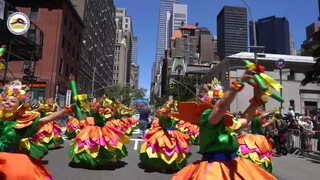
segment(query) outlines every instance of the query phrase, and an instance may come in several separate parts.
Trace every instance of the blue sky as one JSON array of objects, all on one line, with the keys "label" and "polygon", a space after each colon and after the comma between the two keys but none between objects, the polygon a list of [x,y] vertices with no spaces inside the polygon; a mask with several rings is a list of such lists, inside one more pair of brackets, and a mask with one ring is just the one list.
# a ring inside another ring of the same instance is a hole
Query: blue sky
[{"label": "blue sky", "polygon": [[[140,71],[139,86],[149,90],[151,78],[151,69],[156,53],[157,20],[158,20],[160,0],[114,0],[115,7],[122,7],[127,9],[127,15],[132,17],[133,25],[133,34],[138,37],[138,63],[140,67]],[[270,16],[285,17],[288,19],[291,32],[295,41],[295,46],[297,50],[299,50],[302,42],[306,39],[305,31],[305,27],[316,21],[319,13],[317,0],[245,0],[251,9],[254,20]],[[180,0],[180,4],[188,4],[188,24],[194,25],[197,21],[200,26],[209,28],[213,36],[216,35],[216,17],[224,5],[233,6],[246,6],[241,0]],[[250,20],[249,12],[248,14],[248,20]]]}]

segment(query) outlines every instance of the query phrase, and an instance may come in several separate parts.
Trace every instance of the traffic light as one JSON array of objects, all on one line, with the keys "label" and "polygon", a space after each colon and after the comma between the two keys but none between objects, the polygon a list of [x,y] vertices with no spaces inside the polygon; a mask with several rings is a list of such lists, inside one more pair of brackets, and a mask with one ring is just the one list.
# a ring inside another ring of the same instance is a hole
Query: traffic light
[{"label": "traffic light", "polygon": [[230,72],[228,71],[226,71],[225,76],[225,80],[230,80]]}]

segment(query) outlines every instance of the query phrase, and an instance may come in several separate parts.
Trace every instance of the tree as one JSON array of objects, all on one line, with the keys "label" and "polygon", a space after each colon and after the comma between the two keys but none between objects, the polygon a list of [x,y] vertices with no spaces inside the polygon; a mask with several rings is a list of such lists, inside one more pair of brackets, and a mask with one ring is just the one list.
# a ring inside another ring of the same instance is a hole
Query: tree
[{"label": "tree", "polygon": [[109,98],[114,101],[118,101],[118,99],[122,103],[126,105],[130,105],[131,101],[134,99],[138,99],[145,98],[145,97],[147,90],[148,89],[143,88],[135,89],[130,86],[126,86],[117,85],[113,86],[112,86],[106,89],[104,94]]},{"label": "tree", "polygon": [[195,88],[196,82],[196,77],[194,76],[181,76],[176,80],[177,82],[170,83],[168,89],[169,95],[172,95],[174,100],[181,101],[190,101],[194,99],[195,99],[196,87]]},{"label": "tree", "polygon": [[[301,55],[311,55],[316,58],[315,59],[316,63],[312,66],[311,70],[307,71],[305,75],[305,78],[301,81],[301,85],[305,86],[306,84],[311,83],[320,83],[320,44],[318,43],[317,45],[313,47],[311,51],[307,51],[303,49],[301,51]],[[315,35],[315,39],[320,39],[320,31],[318,31]]]}]

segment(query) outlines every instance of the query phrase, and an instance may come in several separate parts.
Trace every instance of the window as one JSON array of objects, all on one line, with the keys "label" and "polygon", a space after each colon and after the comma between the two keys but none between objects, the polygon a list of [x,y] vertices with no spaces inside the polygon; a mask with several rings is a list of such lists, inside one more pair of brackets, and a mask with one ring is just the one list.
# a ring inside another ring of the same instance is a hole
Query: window
[{"label": "window", "polygon": [[28,38],[30,42],[35,43],[36,39],[36,29],[29,29],[28,32]]},{"label": "window", "polygon": [[69,31],[71,31],[73,26],[72,21],[70,21],[69,24]]},{"label": "window", "polygon": [[68,64],[66,62],[65,75],[67,78],[68,76]]},{"label": "window", "polygon": [[73,45],[72,52],[72,56],[74,59],[75,51],[75,47]]},{"label": "window", "polygon": [[128,28],[128,24],[125,24],[125,28]]},{"label": "window", "polygon": [[39,8],[37,7],[31,7],[30,12],[30,20],[37,20],[38,18],[39,12]]},{"label": "window", "polygon": [[68,15],[64,14],[64,20],[63,21],[65,27],[67,24],[67,16]]},{"label": "window", "polygon": [[79,51],[77,51],[76,60],[79,61]]},{"label": "window", "polygon": [[77,28],[75,28],[74,31],[74,37],[76,37],[77,33]]},{"label": "window", "polygon": [[70,53],[70,42],[68,42],[68,53]]},{"label": "window", "polygon": [[59,73],[62,74],[63,68],[63,60],[64,59],[60,58],[59,67]]},{"label": "window", "polygon": [[65,36],[63,34],[62,38],[61,47],[64,48],[65,40]]},{"label": "window", "polygon": [[128,19],[126,19],[125,22],[128,23]]},{"label": "window", "polygon": [[79,32],[78,37],[78,42],[81,43],[81,34]]}]

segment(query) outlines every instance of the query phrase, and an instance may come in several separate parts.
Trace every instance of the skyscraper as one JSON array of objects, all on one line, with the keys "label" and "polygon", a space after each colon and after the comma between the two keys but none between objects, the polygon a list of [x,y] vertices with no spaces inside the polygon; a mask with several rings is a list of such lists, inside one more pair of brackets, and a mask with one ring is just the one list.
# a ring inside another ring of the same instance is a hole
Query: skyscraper
[{"label": "skyscraper", "polygon": [[243,7],[238,7],[224,6],[220,12],[217,17],[217,23],[218,51],[220,54],[221,59],[223,59],[227,56],[248,50],[248,46],[247,23],[247,9]]},{"label": "skyscraper", "polygon": [[[289,23],[287,19],[285,17],[281,18],[273,16],[269,17],[264,18],[257,20],[259,21],[255,23],[256,25],[256,29],[257,45],[261,46],[265,46],[262,50],[267,53],[278,54],[285,54],[290,55],[290,36]],[[253,37],[252,24],[250,24],[250,44],[253,45]]]},{"label": "skyscraper", "polygon": [[124,85],[130,83],[131,62],[132,50],[132,21],[130,16],[127,16],[125,8],[116,8],[116,31],[115,50],[113,74],[113,84],[122,84]]},{"label": "skyscraper", "polygon": [[170,44],[170,40],[175,29],[179,29],[183,24],[188,24],[187,17],[188,17],[187,10],[187,5],[185,4],[173,4],[173,7],[171,12],[170,15],[169,23],[167,28],[168,30],[167,47],[170,47],[169,42]]},{"label": "skyscraper", "polygon": [[158,20],[158,31],[157,38],[156,57],[155,61],[156,63],[156,72],[155,70],[156,74],[159,70],[158,68],[160,59],[164,57],[165,53],[166,37],[166,25],[167,11],[172,11],[174,2],[175,3],[178,3],[178,0],[160,0],[160,8]]},{"label": "skyscraper", "polygon": [[135,35],[132,40],[132,64],[136,64],[137,66],[138,62],[138,58],[137,60],[138,56],[138,39]]}]

